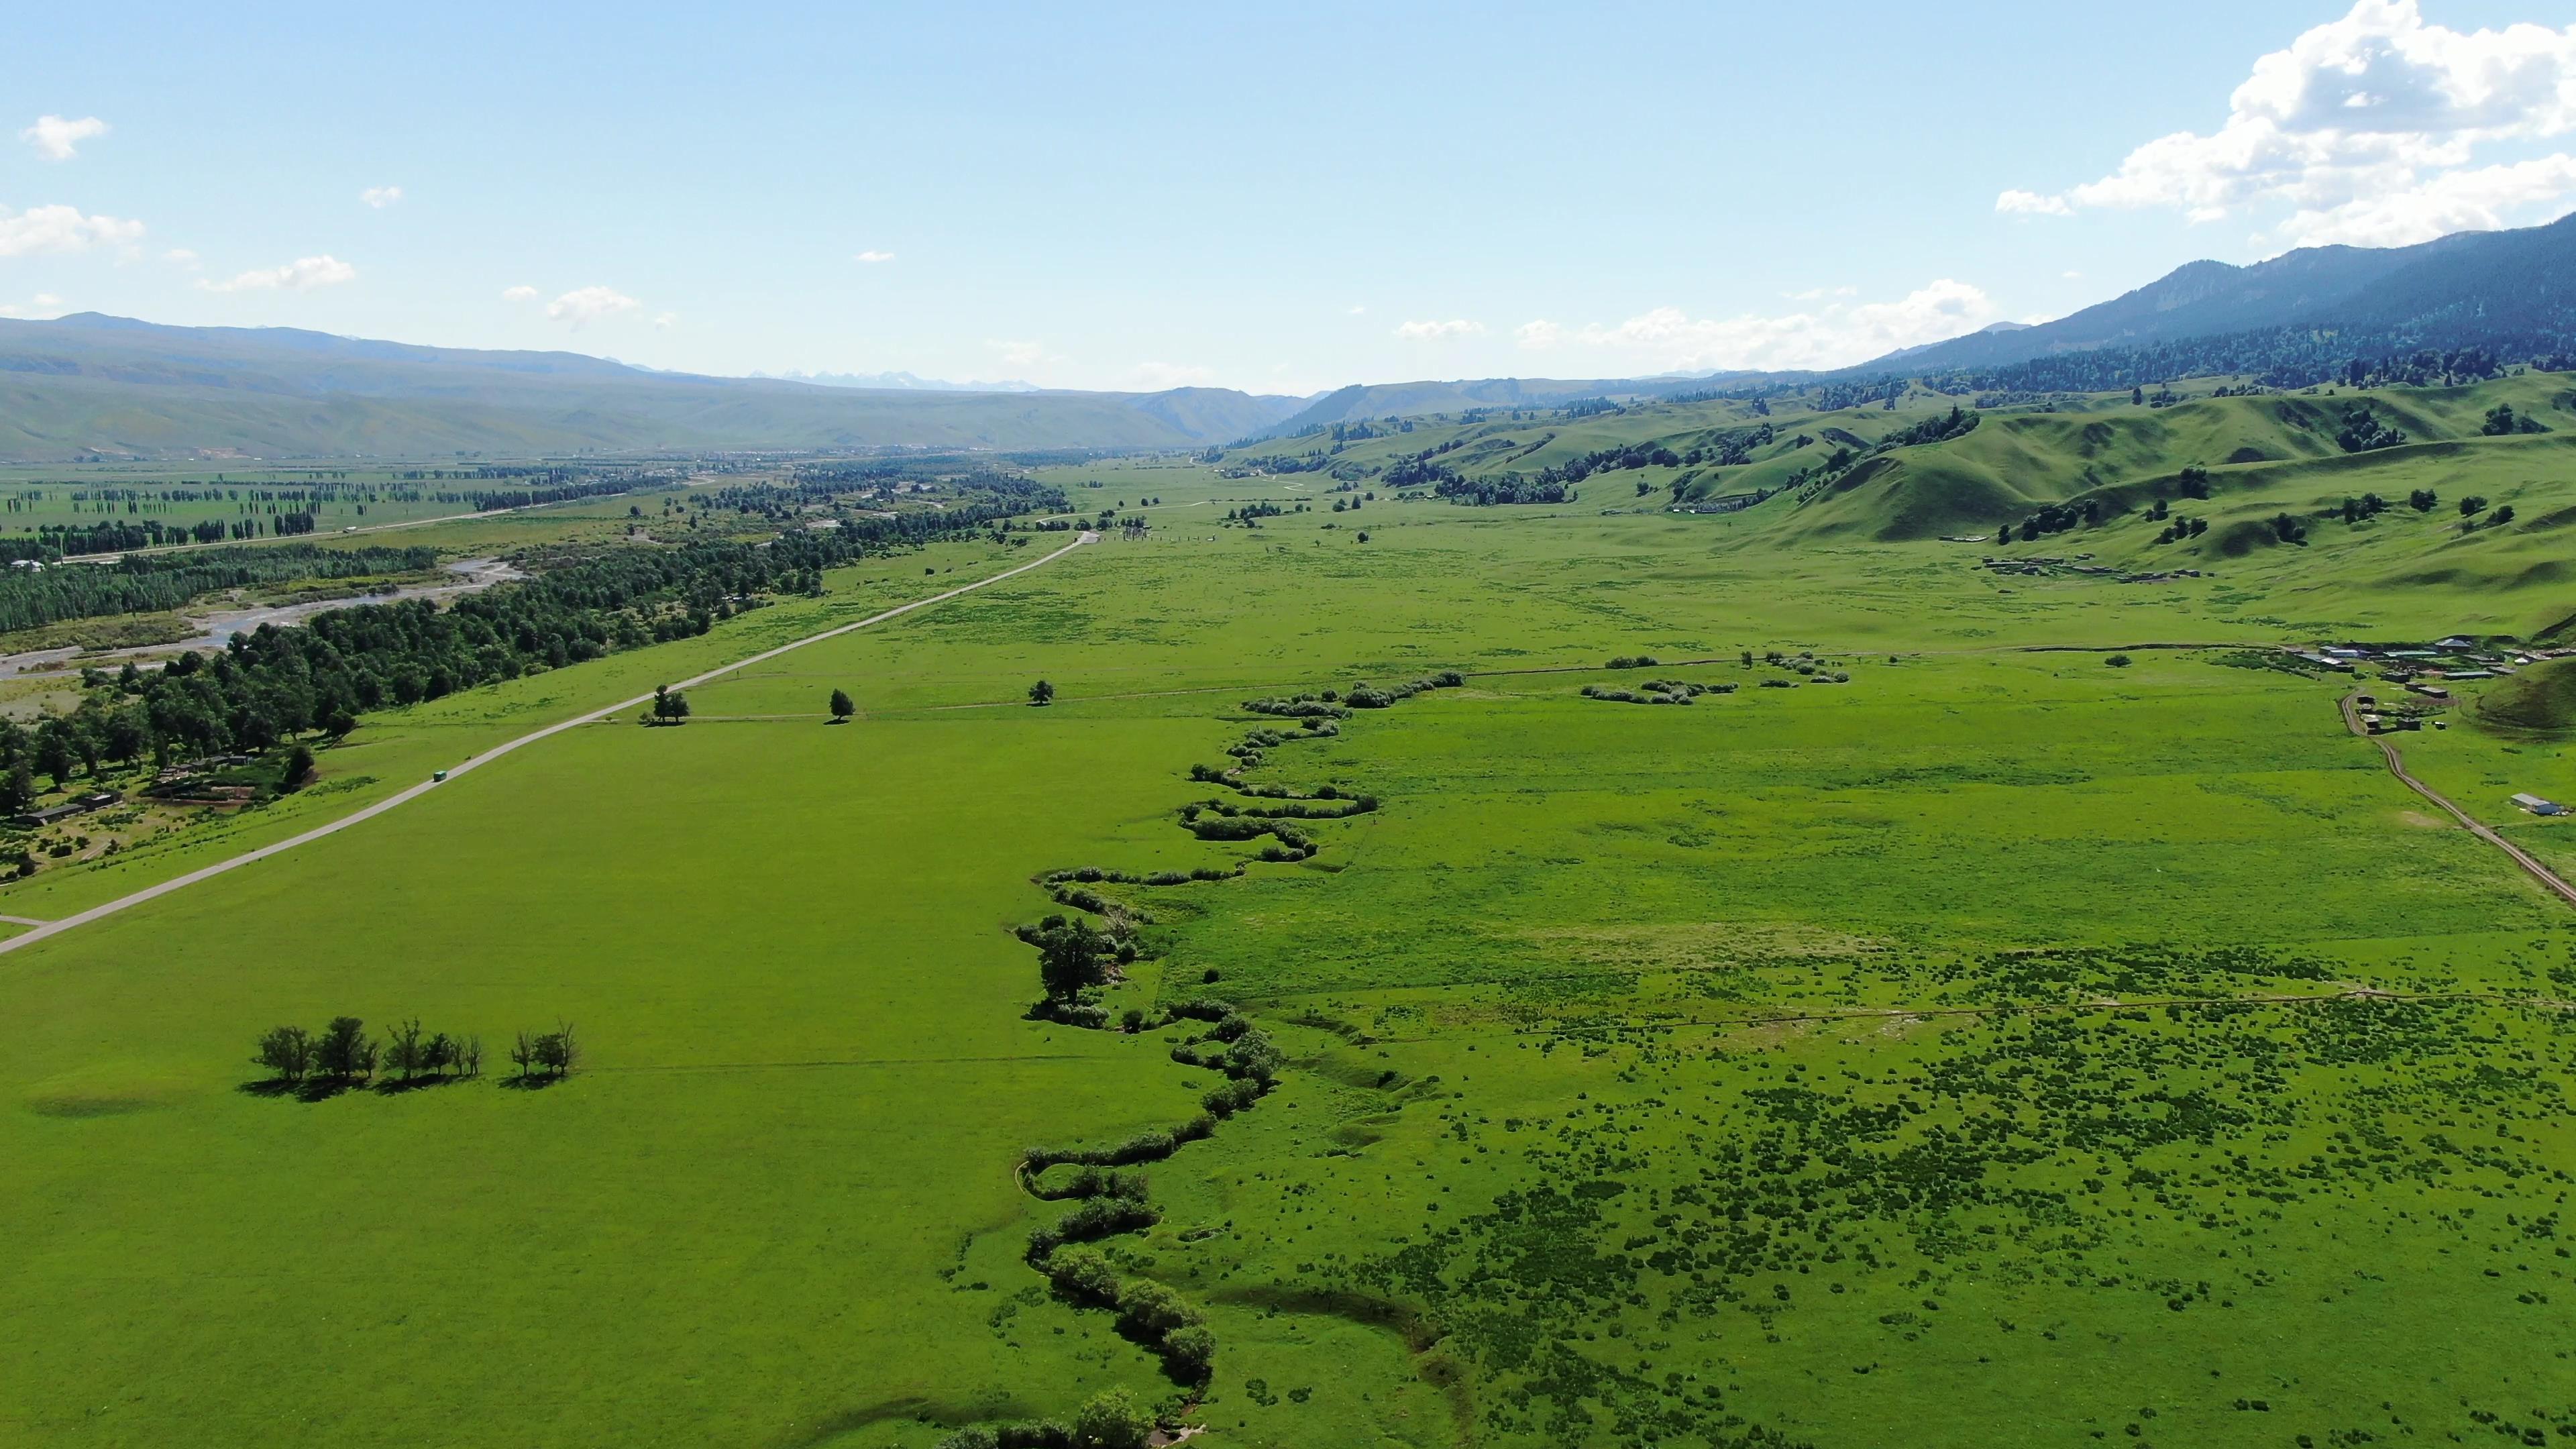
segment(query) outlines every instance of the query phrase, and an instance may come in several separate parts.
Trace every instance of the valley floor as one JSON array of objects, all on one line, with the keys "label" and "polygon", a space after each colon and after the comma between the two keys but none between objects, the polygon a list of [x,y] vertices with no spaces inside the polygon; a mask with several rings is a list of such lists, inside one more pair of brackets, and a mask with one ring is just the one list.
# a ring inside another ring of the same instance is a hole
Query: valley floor
[{"label": "valley floor", "polygon": [[[1369,502],[1358,521],[1313,511],[1228,527],[1227,509],[1300,492],[1180,465],[1083,471],[1154,524],[947,604],[782,656],[697,688],[688,726],[574,728],[327,840],[0,957],[0,1193],[15,1263],[0,1285],[0,1441],[40,1443],[931,1445],[959,1425],[1066,1416],[1104,1387],[1191,1403],[1211,1445],[2355,1444],[2576,1430],[2567,1096],[2576,1079],[2576,913],[2404,788],[2343,722],[2344,679],[2283,666],[2273,645],[2469,628],[2476,581],[2389,592],[2334,539],[2159,585],[2000,576],[1942,542],[1784,544],[1767,518]],[[372,718],[322,769],[353,786],[193,840],[0,890],[0,912],[48,920],[388,794],[450,758],[1029,556],[962,543],[920,565],[836,573],[831,596],[751,612],[708,635]],[[1032,1195],[1020,1154],[1188,1124],[1219,1076],[1188,1062],[1219,997],[1285,1058],[1272,1091],[1143,1169],[1156,1222],[1093,1245],[1123,1280],[1168,1284],[1215,1335],[1213,1376],[1190,1395],[1107,1313],[1048,1287],[1027,1240],[1073,1209]],[[253,1090],[258,1033],[342,1013],[483,1035],[578,1022],[586,1067],[540,1091],[485,1081],[303,1101]],[[2571,827],[2513,811],[2516,790],[2576,796],[2568,747],[2457,728],[2408,738],[2410,769],[2563,874]],[[1054,911],[1126,924],[1144,950],[1103,998],[1109,1029],[1030,1019],[1039,955],[1012,932]],[[1051,895],[1048,872],[1227,872],[1272,841],[1200,840],[1183,807],[1267,808],[1325,787],[1376,809],[1293,824],[1316,851],[1227,878]],[[1311,731],[1243,703],[1450,671],[1465,677]],[[1650,684],[1701,686],[1689,704],[1624,703]],[[832,688],[858,697],[852,725],[824,723]]]}]

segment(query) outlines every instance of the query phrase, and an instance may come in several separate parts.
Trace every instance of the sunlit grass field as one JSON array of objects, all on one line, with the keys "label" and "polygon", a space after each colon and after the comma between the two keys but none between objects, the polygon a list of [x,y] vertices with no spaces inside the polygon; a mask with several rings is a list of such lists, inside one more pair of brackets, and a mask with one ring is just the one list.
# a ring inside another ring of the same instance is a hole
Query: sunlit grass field
[{"label": "sunlit grass field", "polygon": [[[1310,828],[1321,852],[1221,882],[1123,889],[1151,951],[1107,997],[1113,1013],[1221,995],[1290,1054],[1271,1094],[1149,1171],[1162,1223],[1105,1251],[1201,1304],[1221,1346],[1200,1413],[1214,1444],[2354,1444],[2576,1423],[2562,1222],[2576,917],[2399,786],[2335,708],[2344,683],[2260,667],[2249,649],[2324,638],[2527,630],[2562,602],[2545,578],[2495,591],[2502,556],[2546,541],[2335,523],[2165,584],[1993,574],[1979,546],[1816,534],[1769,515],[1378,502],[1220,526],[1229,507],[1327,496],[1304,482],[1160,463],[1067,470],[1076,502],[1152,521],[1015,580],[696,689],[684,729],[598,724],[531,748],[351,831],[0,959],[0,1184],[18,1268],[0,1281],[0,1439],[29,1443],[930,1445],[955,1424],[1065,1415],[1104,1385],[1174,1395],[1154,1359],[1029,1269],[1025,1235],[1065,1210],[1023,1193],[1012,1164],[1026,1146],[1109,1142],[1192,1117],[1211,1075],[1169,1059],[1194,1022],[1124,1034],[1028,1020],[1047,870],[1189,871],[1252,855],[1177,828],[1179,807],[1232,794],[1188,775],[1260,725],[1243,700],[1462,670],[1467,680],[1272,748],[1246,781],[1376,794],[1380,810]],[[168,846],[0,891],[0,912],[48,919],[312,824],[529,729],[1032,557],[1063,533],[877,560],[706,635],[376,717],[322,761],[324,790]],[[308,1102],[245,1091],[258,1032],[344,1012],[484,1035],[578,1022],[586,1068],[542,1091],[485,1081]],[[2452,730],[2408,737],[2409,760],[2468,809],[2565,852],[2495,786],[2573,793],[2562,746]],[[470,551],[536,537],[537,516],[420,529],[420,541]],[[1737,687],[1673,707],[1584,698],[1651,678]],[[2132,519],[2019,552],[2134,549]],[[1820,684],[1764,660],[1775,649],[1849,674]]]}]

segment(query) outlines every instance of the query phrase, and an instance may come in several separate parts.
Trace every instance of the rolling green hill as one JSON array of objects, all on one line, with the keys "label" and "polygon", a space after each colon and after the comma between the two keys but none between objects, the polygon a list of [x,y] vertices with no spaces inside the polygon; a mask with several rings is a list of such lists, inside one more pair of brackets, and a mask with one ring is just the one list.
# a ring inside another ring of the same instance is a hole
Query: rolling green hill
[{"label": "rolling green hill", "polygon": [[2505,733],[2561,735],[2576,729],[2576,659],[2560,659],[2530,667],[2480,695],[2473,717],[2480,723]]}]

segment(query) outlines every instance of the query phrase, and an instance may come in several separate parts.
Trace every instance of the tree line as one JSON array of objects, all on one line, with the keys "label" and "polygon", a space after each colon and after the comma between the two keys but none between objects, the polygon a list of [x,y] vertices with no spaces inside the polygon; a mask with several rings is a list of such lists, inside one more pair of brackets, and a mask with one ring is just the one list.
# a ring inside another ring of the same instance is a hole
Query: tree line
[{"label": "tree line", "polygon": [[351,550],[324,549],[313,545],[287,545],[278,547],[225,549],[174,555],[130,555],[112,563],[0,570],[0,632],[28,629],[65,620],[174,609],[196,597],[218,590],[305,579],[337,579],[426,570],[436,566],[438,555],[432,548],[373,547]]},{"label": "tree line", "polygon": [[[382,1071],[396,1083],[416,1084],[434,1080],[480,1078],[486,1053],[480,1035],[426,1031],[417,1017],[398,1022],[380,1038],[368,1032],[360,1017],[338,1016],[317,1032],[292,1024],[276,1026],[259,1036],[252,1062],[270,1072],[272,1081],[287,1087],[370,1085]],[[508,1053],[521,1080],[560,1079],[577,1069],[583,1050],[572,1022],[560,1022],[551,1030],[519,1031]]]},{"label": "tree line", "polygon": [[[363,711],[436,699],[459,690],[667,640],[701,635],[753,595],[886,549],[873,529],[822,531],[795,530],[763,544],[699,540],[673,548],[616,546],[573,556],[533,577],[466,596],[445,609],[425,598],[327,611],[296,627],[262,626],[210,654],[184,653],[158,672],[129,668],[110,685],[94,688],[57,726],[73,753],[95,771],[98,760],[175,759],[272,746],[307,730],[345,734]],[[0,773],[14,765],[33,741],[26,732],[0,722]],[[980,505],[947,510],[945,531],[971,531],[992,521]],[[902,526],[891,533],[930,527],[901,520],[859,520]]]}]

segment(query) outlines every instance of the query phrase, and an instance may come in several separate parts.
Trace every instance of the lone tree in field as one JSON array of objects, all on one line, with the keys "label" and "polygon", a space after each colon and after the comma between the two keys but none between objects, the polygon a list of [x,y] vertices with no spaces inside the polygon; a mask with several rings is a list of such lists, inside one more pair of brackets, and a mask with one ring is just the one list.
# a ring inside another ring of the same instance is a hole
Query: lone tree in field
[{"label": "lone tree in field", "polygon": [[1049,681],[1042,679],[1030,686],[1027,696],[1032,705],[1043,706],[1050,704],[1055,696],[1055,688]]},{"label": "lone tree in field", "polygon": [[652,710],[655,721],[665,724],[679,724],[689,716],[690,707],[684,694],[672,690],[666,685],[657,685]]},{"label": "lone tree in field", "polygon": [[276,1078],[291,1084],[300,1083],[313,1068],[315,1057],[314,1043],[302,1027],[288,1025],[274,1028],[260,1038],[254,1062],[270,1071]]},{"label": "lone tree in field", "polygon": [[830,696],[829,707],[834,723],[845,723],[855,714],[855,702],[845,690],[835,688]]}]

